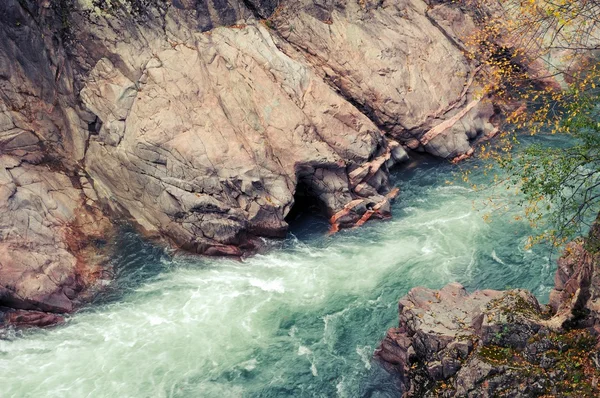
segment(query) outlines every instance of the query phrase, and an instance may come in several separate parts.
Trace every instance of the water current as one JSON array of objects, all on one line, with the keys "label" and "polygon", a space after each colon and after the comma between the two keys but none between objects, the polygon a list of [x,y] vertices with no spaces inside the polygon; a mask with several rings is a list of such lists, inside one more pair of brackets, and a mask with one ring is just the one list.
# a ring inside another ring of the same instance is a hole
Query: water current
[{"label": "water current", "polygon": [[[65,325],[49,329],[29,331],[0,340],[0,397],[389,397],[398,395],[394,381],[370,358],[388,328],[397,324],[397,300],[417,284],[437,289],[451,281],[460,281],[471,291],[484,288],[528,288],[544,302],[552,285],[556,255],[544,245],[525,250],[526,238],[534,233],[527,222],[513,220],[520,211],[519,196],[501,187],[492,189],[492,173],[484,177],[480,162],[472,161],[462,165],[474,171],[471,182],[485,189],[475,190],[455,176],[456,166],[426,158],[415,168],[399,168],[392,177],[401,190],[391,221],[369,223],[363,227],[329,236],[327,220],[308,214],[295,221],[289,235],[265,253],[240,261],[170,254],[138,237],[132,231],[124,231],[112,260],[118,276],[112,286],[91,305],[71,316]],[[483,215],[491,212],[484,200],[489,196],[501,196],[509,211],[492,212],[489,222]]]}]

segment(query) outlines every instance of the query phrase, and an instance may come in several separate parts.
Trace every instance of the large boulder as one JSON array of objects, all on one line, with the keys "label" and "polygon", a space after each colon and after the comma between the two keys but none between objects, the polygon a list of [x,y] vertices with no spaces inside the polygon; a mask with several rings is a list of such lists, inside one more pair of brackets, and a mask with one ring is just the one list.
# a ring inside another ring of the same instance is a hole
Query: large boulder
[{"label": "large boulder", "polygon": [[424,1],[370,4],[349,1],[320,5],[309,2],[256,2],[217,4],[206,2],[211,19],[200,27],[197,22],[204,16],[199,2],[174,2],[172,7],[149,7],[131,24],[132,16],[117,9],[88,10],[84,1],[73,9],[74,58],[78,62],[80,97],[85,108],[96,116],[98,133],[91,138],[84,162],[102,201],[116,212],[129,216],[148,233],[166,235],[179,246],[198,253],[239,255],[253,247],[254,236],[283,236],[287,228],[286,218],[298,193],[314,197],[337,227],[359,225],[371,217],[389,217],[389,201],[395,194],[388,183],[388,168],[407,155],[396,142],[446,158],[469,154],[473,140],[493,130],[490,120],[494,113],[492,105],[473,96],[475,68],[464,56],[459,45],[427,15],[428,7]]},{"label": "large boulder", "polygon": [[[356,222],[369,203],[387,203],[387,166],[394,163],[389,153],[398,145],[387,139],[370,120],[332,90],[305,65],[293,60],[276,48],[267,29],[259,25],[236,29],[216,28],[208,35],[199,33],[189,45],[182,44],[156,53],[136,82],[129,81],[106,57],[97,63],[81,93],[84,104],[104,122],[98,136],[91,141],[85,164],[102,197],[117,208],[122,208],[147,230],[167,233],[179,245],[201,253],[211,248],[219,252],[240,254],[236,248],[243,244],[249,234],[259,236],[284,236],[287,225],[285,218],[294,202],[294,193],[299,183],[303,183],[331,216],[355,199],[361,198],[363,203],[355,207]],[[358,193],[350,183],[348,173],[373,159],[388,154],[387,159],[353,184],[366,182],[367,186]]]},{"label": "large boulder", "polygon": [[597,397],[600,392],[597,382],[600,378],[600,359],[598,355],[600,324],[598,301],[599,280],[597,276],[599,224],[595,223],[587,239],[578,240],[568,245],[563,256],[559,259],[555,282],[549,306],[542,306],[531,293],[523,290],[496,291],[486,290],[468,294],[460,284],[453,283],[437,291],[424,288],[414,288],[399,302],[399,327],[390,329],[374,355],[386,370],[397,376],[404,389],[404,397],[417,397],[566,396]]}]

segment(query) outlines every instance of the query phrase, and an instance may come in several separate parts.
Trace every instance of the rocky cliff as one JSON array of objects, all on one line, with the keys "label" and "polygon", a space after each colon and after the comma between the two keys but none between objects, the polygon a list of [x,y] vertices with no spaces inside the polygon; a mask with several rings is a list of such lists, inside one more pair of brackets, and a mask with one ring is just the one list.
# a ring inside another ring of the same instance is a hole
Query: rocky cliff
[{"label": "rocky cliff", "polygon": [[599,278],[600,250],[600,224],[596,222],[587,239],[569,243],[559,261],[549,306],[542,306],[531,293],[523,290],[498,291],[484,290],[468,294],[462,286],[456,283],[450,284],[438,291],[422,288],[412,289],[399,303],[399,327],[390,329],[375,355],[386,369],[397,376],[407,397],[596,397],[600,395],[600,356],[599,345],[600,325]]},{"label": "rocky cliff", "polygon": [[405,147],[449,159],[470,153],[473,142],[492,130],[493,105],[475,96],[477,66],[465,57],[460,37],[475,26],[470,16],[459,8],[438,2],[419,0],[301,0],[4,0],[0,6],[0,238],[0,306],[31,310],[68,312],[106,276],[106,244],[114,235],[117,221],[132,221],[143,233],[168,240],[176,246],[199,254],[240,256],[259,245],[258,237],[282,237],[287,231],[286,217],[299,196],[311,196],[331,219],[334,229],[362,224],[370,218],[390,217],[390,201],[397,193],[388,182],[388,168],[407,158]]}]

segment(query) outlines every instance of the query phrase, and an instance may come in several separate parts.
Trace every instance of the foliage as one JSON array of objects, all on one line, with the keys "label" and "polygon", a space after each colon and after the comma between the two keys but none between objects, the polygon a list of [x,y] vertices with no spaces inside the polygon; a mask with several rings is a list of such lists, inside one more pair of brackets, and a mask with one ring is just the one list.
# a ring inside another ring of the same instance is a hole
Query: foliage
[{"label": "foliage", "polygon": [[[466,42],[470,58],[481,66],[480,82],[483,94],[492,94],[495,102],[508,115],[505,125],[494,144],[488,144],[480,148],[480,157],[494,159],[508,174],[508,179],[496,181],[522,194],[525,216],[534,227],[549,220],[546,232],[531,239],[530,244],[548,239],[557,244],[584,232],[600,210],[600,108],[600,93],[596,88],[600,78],[600,73],[593,55],[600,47],[600,0],[537,0],[503,1],[499,8],[490,0],[461,0],[462,6],[471,10],[480,27]],[[523,133],[569,135],[569,147],[554,148],[537,145],[515,149]]]},{"label": "foliage", "polygon": [[545,212],[549,214],[552,227],[545,234],[534,239],[549,238],[558,244],[574,236],[583,234],[600,210],[600,106],[600,97],[596,91],[583,95],[572,91],[561,95],[560,101],[551,104],[562,109],[555,110],[557,123],[552,118],[536,122],[536,129],[545,127],[553,134],[568,134],[571,138],[571,144],[567,147],[548,147],[537,144],[527,147],[513,156],[499,158],[500,165],[511,174],[511,184],[519,186],[526,204],[525,214],[532,223],[540,223]]}]

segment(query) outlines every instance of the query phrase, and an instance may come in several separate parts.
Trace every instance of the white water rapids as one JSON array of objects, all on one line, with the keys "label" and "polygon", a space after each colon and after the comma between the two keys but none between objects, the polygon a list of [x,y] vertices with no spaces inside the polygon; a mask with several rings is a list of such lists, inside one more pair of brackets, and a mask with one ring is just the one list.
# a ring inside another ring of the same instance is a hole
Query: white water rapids
[{"label": "white water rapids", "polygon": [[[514,208],[488,223],[483,220],[482,198],[490,192],[472,190],[466,185],[447,185],[453,166],[431,161],[412,171],[396,172],[401,193],[391,221],[369,223],[362,228],[327,236],[325,220],[307,216],[296,224],[288,239],[278,243],[268,254],[255,256],[242,262],[176,255],[172,257],[129,232],[119,241],[114,262],[120,276],[112,290],[97,302],[70,317],[66,325],[45,330],[30,331],[0,341],[0,397],[322,397],[397,396],[393,382],[370,358],[388,328],[397,324],[397,300],[413,286],[422,285],[437,288],[456,279],[470,288],[528,287],[544,301],[551,286],[554,267],[546,247],[524,250],[525,240],[532,232],[526,223],[514,221],[517,199],[504,194]],[[480,176],[477,183],[485,186],[491,178]]]}]

